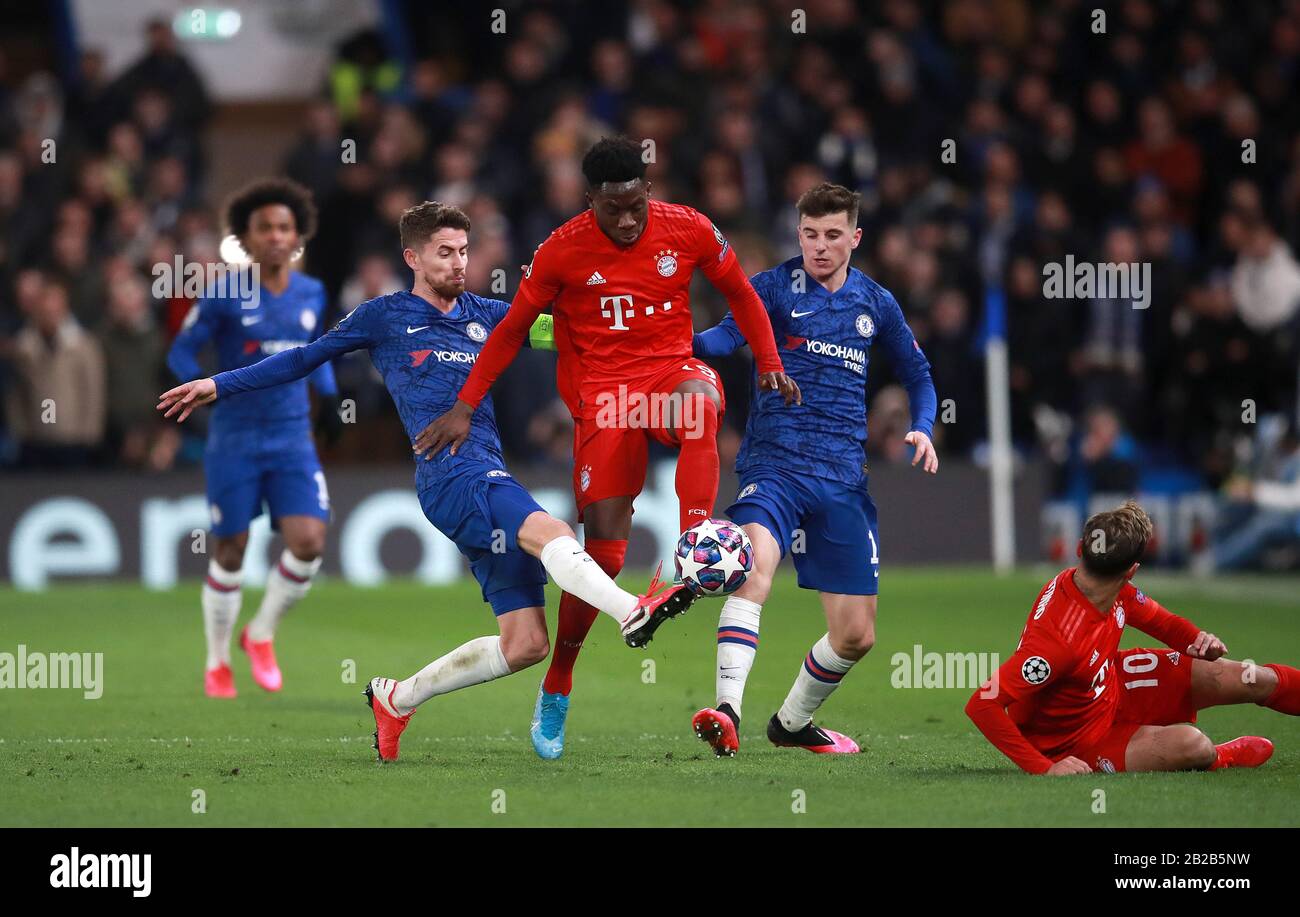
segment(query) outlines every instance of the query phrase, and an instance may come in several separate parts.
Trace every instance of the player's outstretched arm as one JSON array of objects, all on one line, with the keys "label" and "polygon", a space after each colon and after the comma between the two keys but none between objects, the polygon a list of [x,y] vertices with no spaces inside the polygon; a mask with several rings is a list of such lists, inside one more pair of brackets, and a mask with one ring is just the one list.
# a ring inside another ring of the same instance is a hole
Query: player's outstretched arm
[{"label": "player's outstretched arm", "polygon": [[177,423],[183,422],[197,407],[214,402],[217,398],[217,389],[213,378],[203,378],[184,383],[163,393],[160,397],[157,410],[164,411],[164,417],[170,418],[179,412]]},{"label": "player's outstretched arm", "polygon": [[1042,636],[1026,634],[1016,652],[996,670],[992,678],[974,692],[965,707],[966,714],[989,741],[1023,770],[1028,773],[1054,776],[1089,772],[1091,768],[1077,758],[1067,758],[1054,762],[1041,753],[1025,736],[1007,712],[1007,706],[1054,687],[1053,674],[1064,671],[1069,655],[1059,644]]},{"label": "player's outstretched arm", "polygon": [[248,391],[269,388],[306,377],[327,360],[371,344],[365,304],[347,316],[331,331],[308,344],[280,352],[249,366],[220,373],[210,379],[200,379],[172,389],[160,396],[158,407],[168,418],[180,412],[177,423],[184,421],[196,407],[213,402],[219,398]]},{"label": "player's outstretched arm", "polygon": [[761,299],[750,283],[739,263],[732,254],[729,266],[720,273],[706,274],[728,301],[732,318],[754,355],[760,390],[780,391],[786,404],[800,404],[802,400],[801,392],[796,382],[785,374],[776,346],[770,320]]}]

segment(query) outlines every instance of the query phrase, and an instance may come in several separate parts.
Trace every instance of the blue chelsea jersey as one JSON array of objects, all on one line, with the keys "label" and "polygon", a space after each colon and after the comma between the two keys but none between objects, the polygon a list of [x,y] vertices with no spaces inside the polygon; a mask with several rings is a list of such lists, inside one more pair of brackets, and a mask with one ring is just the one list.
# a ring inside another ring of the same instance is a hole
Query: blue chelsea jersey
[{"label": "blue chelsea jersey", "polygon": [[[232,370],[253,365],[267,357],[316,339],[327,302],[323,285],[315,279],[294,271],[284,292],[277,296],[262,288],[252,297],[205,297],[191,308],[169,352],[168,366],[177,377],[186,382],[204,375],[197,356],[209,342],[215,346],[219,369]],[[332,368],[325,362],[306,381],[293,381],[271,390],[251,391],[224,399],[215,405],[209,430],[208,451],[240,454],[312,448],[308,382],[322,395],[337,394]]]},{"label": "blue chelsea jersey", "polygon": [[[910,395],[913,428],[931,436],[936,400],[928,364],[893,295],[856,268],[850,268],[843,287],[831,294],[803,270],[801,256],[750,278],[768,313],[785,370],[800,386],[803,404],[787,406],[779,392],[757,390],[756,376],[750,380],[753,398],[736,469],[741,474],[762,467],[781,467],[852,485],[862,480],[865,459],[867,370],[872,346],[888,349],[898,377]],[[745,343],[729,312],[718,326],[695,336],[694,354],[704,357],[725,355]]]}]

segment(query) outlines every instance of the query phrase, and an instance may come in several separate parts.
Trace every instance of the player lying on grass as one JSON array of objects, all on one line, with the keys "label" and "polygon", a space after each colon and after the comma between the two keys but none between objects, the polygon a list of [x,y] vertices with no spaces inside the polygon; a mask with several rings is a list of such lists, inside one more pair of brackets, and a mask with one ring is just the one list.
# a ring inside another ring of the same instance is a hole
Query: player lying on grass
[{"label": "player lying on grass", "polygon": [[[425,516],[463,552],[498,620],[501,635],[478,638],[446,654],[404,681],[374,677],[365,691],[375,715],[377,748],[382,761],[398,757],[398,738],[416,707],[431,697],[497,678],[544,660],[549,650],[543,605],[546,572],[563,588],[614,618],[629,645],[645,645],[661,622],[687,608],[689,592],[680,585],[656,594],[657,577],[642,597],[623,591],[580,546],[567,523],[549,516],[505,469],[490,397],[486,398],[459,453],[444,451],[416,464],[416,486]],[[196,407],[236,393],[264,388],[306,376],[329,359],[364,348],[383,377],[412,442],[431,417],[438,416],[453,402],[490,331],[504,317],[508,304],[464,291],[470,221],[461,210],[431,201],[406,210],[399,223],[405,261],[414,273],[414,288],[364,302],[329,332],[307,346],[289,349],[246,368],[185,384],[162,394],[158,408],[182,422]]]},{"label": "player lying on grass", "polygon": [[[905,440],[916,448],[912,464],[937,473],[938,461],[930,438],[937,402],[927,362],[892,295],[848,262],[862,235],[856,221],[860,196],[839,185],[822,184],[806,192],[797,203],[801,255],[751,279],[783,347],[783,365],[808,397],[801,408],[792,408],[773,393],[756,391],[737,463],[742,489],[725,514],[744,528],[754,547],[754,568],[745,584],[723,603],[717,637],[716,706],[695,714],[694,731],[721,756],[737,753],[743,690],[756,653],[761,609],[782,556],[791,552],[800,587],[819,591],[829,630],[809,652],[783,705],[766,725],[771,742],[821,753],[858,752],[853,739],[812,724],[812,716],[874,642],[879,570],[877,511],[869,494],[865,457],[867,348],[883,345],[910,397],[912,424]],[[730,314],[717,326],[695,336],[694,354],[705,357],[726,355],[744,343]]]},{"label": "player lying on grass", "polygon": [[[1260,766],[1272,755],[1273,744],[1263,737],[1245,736],[1217,746],[1192,723],[1201,709],[1218,705],[1253,703],[1292,715],[1300,715],[1300,670],[1281,664],[1258,665],[1224,659],[1227,649],[1220,639],[1162,607],[1131,584],[1152,532],[1151,521],[1139,505],[1130,500],[1115,510],[1096,514],[1086,522],[1078,549],[1080,566],[1062,571],[1040,592],[1014,653],[968,701],[966,712],[985,736],[1022,769],[1033,774],[1065,775],[1093,772],[1198,770]],[[1130,624],[1170,647],[1118,650],[1125,625]]]},{"label": "player lying on grass", "polygon": [[[720,476],[716,434],[725,401],[716,372],[693,357],[689,285],[697,270],[710,279],[729,300],[738,330],[754,350],[759,388],[789,402],[799,400],[798,388],[785,376],[767,317],[727,241],[705,216],[689,207],[652,200],[641,145],[625,137],[604,138],[587,151],[582,164],[589,208],[554,231],[538,248],[506,316],[488,342],[454,405],[421,434],[416,448],[456,447],[467,436],[475,408],[517,353],[535,319],[548,306],[553,308],[560,392],[575,419],[573,489],[588,551],[612,577],[622,569],[630,531],[633,501],[644,485],[650,439],[679,450],[675,481],[682,530],[712,515]],[[578,597],[567,593],[561,599],[555,652],[537,697],[532,736],[536,752],[546,759],[561,755],[574,663],[597,612]],[[644,406],[667,405],[667,410],[640,410]]]},{"label": "player lying on grass", "polygon": [[[332,440],[341,432],[336,384],[331,367],[324,363],[307,379],[264,391],[243,393],[224,401],[212,414],[204,463],[207,500],[210,507],[214,548],[200,596],[207,650],[204,683],[208,697],[229,698],[237,696],[230,664],[230,642],[241,606],[242,567],[251,522],[268,504],[273,525],[286,544],[277,564],[270,570],[259,611],[240,634],[240,647],[248,654],[254,681],[266,691],[279,691],[283,683],[272,643],[281,617],[305,596],[320,565],[330,508],[324,475],[312,441],[308,382],[317,392],[319,403],[316,427]],[[235,194],[226,206],[226,224],[249,256],[260,286],[253,296],[205,296],[191,308],[168,354],[168,366],[181,382],[203,376],[199,355],[212,342],[222,370],[252,365],[271,352],[315,339],[326,301],[322,283],[290,268],[314,228],[317,214],[308,191],[290,180],[272,179],[255,182]]]}]

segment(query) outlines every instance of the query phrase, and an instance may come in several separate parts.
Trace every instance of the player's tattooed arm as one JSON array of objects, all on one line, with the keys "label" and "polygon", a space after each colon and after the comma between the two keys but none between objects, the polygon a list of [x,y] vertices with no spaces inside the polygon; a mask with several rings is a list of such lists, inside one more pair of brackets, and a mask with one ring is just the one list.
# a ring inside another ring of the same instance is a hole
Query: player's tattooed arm
[{"label": "player's tattooed arm", "polygon": [[469,435],[474,407],[459,398],[450,409],[426,426],[416,438],[413,449],[417,456],[429,460],[446,446],[450,446],[450,454],[455,455],[459,447]]}]

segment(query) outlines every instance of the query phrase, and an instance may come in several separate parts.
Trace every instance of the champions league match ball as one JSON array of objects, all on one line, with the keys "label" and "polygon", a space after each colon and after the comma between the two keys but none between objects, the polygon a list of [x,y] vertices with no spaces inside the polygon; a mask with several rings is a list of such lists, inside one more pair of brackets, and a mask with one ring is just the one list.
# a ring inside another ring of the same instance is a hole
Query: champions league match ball
[{"label": "champions league match ball", "polygon": [[676,576],[697,596],[724,596],[737,590],[746,580],[753,565],[753,549],[749,539],[740,526],[726,520],[710,519],[693,525],[679,537],[675,552]]}]

